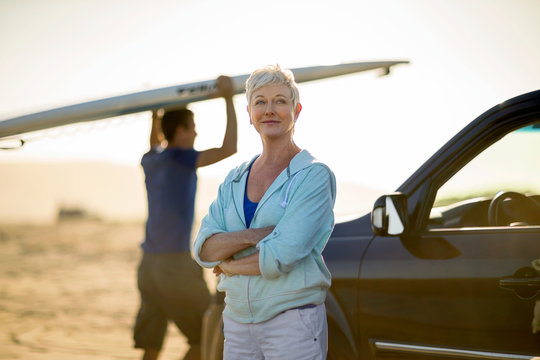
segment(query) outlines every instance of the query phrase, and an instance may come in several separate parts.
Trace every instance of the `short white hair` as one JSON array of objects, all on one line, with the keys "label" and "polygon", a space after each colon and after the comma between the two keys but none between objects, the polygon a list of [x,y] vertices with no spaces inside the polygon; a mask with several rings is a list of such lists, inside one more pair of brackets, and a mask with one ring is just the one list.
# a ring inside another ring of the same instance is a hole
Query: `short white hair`
[{"label": "short white hair", "polygon": [[261,87],[269,85],[285,85],[291,90],[293,105],[295,109],[300,101],[299,92],[294,78],[294,74],[289,70],[282,69],[278,64],[273,65],[269,65],[254,71],[247,80],[245,84],[247,101],[249,106],[253,93]]}]

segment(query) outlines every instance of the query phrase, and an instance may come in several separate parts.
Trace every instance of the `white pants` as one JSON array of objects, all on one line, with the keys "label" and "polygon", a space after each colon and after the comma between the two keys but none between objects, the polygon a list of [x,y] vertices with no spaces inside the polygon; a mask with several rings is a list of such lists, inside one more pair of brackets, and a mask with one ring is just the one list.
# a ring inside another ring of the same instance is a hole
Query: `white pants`
[{"label": "white pants", "polygon": [[288,360],[325,360],[327,353],[327,323],[325,307],[324,303],[313,308],[288,310],[265,322],[253,324],[247,324],[239,323],[225,316],[223,317],[225,342],[223,360]]}]

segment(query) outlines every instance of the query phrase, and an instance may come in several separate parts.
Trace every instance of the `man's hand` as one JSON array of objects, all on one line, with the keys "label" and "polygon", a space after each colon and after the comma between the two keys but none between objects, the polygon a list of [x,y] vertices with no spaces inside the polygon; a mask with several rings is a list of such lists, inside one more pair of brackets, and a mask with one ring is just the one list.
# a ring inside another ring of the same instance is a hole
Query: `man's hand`
[{"label": "man's hand", "polygon": [[162,117],[163,117],[164,111],[163,109],[153,109],[152,112],[152,121],[155,122],[161,121]]},{"label": "man's hand", "polygon": [[152,112],[152,123],[150,135],[150,147],[155,148],[161,146],[162,142],[164,138],[161,127],[161,120],[164,114],[164,109],[153,109]]},{"label": "man's hand", "polygon": [[234,94],[234,89],[232,81],[230,77],[226,76],[219,76],[216,80],[217,86],[217,90],[210,95],[210,97],[218,97],[231,98]]}]

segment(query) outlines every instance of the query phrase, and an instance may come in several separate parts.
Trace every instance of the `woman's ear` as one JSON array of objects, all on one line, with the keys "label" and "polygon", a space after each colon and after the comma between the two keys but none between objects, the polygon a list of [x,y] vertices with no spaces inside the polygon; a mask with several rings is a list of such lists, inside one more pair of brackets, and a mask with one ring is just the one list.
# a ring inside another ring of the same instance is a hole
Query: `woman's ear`
[{"label": "woman's ear", "polygon": [[295,121],[296,121],[302,109],[302,107],[301,103],[298,103],[297,106],[295,113]]},{"label": "woman's ear", "polygon": [[250,112],[249,106],[250,105],[246,106],[246,109],[248,113],[250,121],[250,125],[252,125],[251,115]]}]

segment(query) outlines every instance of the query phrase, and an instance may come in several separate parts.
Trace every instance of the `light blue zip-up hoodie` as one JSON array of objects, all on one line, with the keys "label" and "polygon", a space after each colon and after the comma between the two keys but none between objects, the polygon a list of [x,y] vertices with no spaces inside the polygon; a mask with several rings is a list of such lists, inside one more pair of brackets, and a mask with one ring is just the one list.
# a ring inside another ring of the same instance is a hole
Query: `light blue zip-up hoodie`
[{"label": "light blue zip-up hoodie", "polygon": [[[327,290],[331,283],[331,277],[322,257],[322,252],[334,227],[333,207],[335,202],[336,190],[335,176],[327,166],[319,162],[307,151],[303,150],[292,159],[289,165],[275,180],[260,200],[251,223],[252,228],[275,226],[274,231],[258,243],[256,247],[251,247],[235,254],[234,258],[240,258],[259,251],[259,263],[261,274],[257,276],[235,275],[229,277],[221,274],[217,289],[226,293],[224,315],[238,322],[245,323],[258,323],[269,319],[283,311],[306,304],[320,304],[324,302]],[[248,162],[244,163],[229,173],[224,182],[220,185],[217,199],[211,205],[208,213],[203,219],[197,236],[192,246],[192,255],[202,267],[212,268],[221,262],[205,262],[200,259],[199,254],[205,240],[216,233],[238,231],[246,229],[243,207],[244,194],[249,166],[257,157]]]}]

